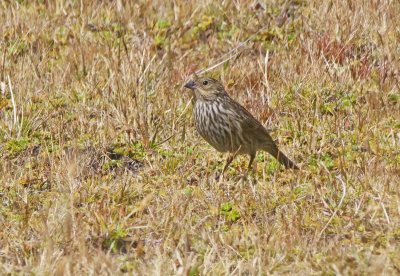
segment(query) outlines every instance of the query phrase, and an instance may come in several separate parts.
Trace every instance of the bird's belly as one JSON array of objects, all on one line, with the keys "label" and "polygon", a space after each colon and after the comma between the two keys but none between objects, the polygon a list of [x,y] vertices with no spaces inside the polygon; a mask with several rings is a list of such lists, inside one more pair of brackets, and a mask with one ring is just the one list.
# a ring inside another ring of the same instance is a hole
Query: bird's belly
[{"label": "bird's belly", "polygon": [[238,126],[236,126],[229,120],[229,115],[222,112],[218,112],[218,108],[214,107],[214,108],[209,104],[200,103],[195,106],[194,111],[194,120],[196,128],[200,135],[211,145],[220,152],[235,152],[241,147],[241,143],[237,140],[236,130]]}]

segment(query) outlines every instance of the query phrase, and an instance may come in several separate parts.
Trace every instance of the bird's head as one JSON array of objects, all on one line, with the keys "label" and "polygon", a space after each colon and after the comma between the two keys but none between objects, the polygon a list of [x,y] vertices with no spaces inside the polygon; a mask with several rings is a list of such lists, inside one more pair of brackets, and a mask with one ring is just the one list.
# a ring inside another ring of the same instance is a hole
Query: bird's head
[{"label": "bird's head", "polygon": [[193,80],[190,81],[183,86],[192,90],[195,98],[195,100],[206,100],[210,101],[214,100],[220,96],[225,95],[226,95],[225,89],[224,88],[220,82],[213,78],[209,77],[199,77],[195,75]]}]

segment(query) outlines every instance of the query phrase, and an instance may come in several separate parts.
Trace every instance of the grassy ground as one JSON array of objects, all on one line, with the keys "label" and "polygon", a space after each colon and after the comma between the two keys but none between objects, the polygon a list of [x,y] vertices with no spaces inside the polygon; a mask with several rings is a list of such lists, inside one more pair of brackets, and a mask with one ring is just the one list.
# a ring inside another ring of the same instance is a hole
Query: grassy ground
[{"label": "grassy ground", "polygon": [[[400,273],[400,71],[400,3],[396,1],[233,1],[117,1],[21,1],[0,1],[0,228],[0,274],[71,275],[99,274],[196,275],[244,274],[387,275]],[[301,171],[284,170],[269,156],[259,151],[254,170],[247,180],[238,180],[245,170],[248,157],[235,159],[222,181],[216,182],[213,176],[223,168],[224,157],[199,137],[193,126],[190,93],[182,88],[193,72],[212,65],[230,56],[235,57],[205,74],[219,78],[233,97],[251,111],[270,131],[282,150],[302,167]]]}]

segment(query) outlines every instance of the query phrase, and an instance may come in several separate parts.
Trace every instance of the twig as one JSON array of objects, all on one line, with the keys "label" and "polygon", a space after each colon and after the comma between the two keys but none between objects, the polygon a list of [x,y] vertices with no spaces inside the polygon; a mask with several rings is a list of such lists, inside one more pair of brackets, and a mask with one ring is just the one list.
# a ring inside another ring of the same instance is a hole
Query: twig
[{"label": "twig", "polygon": [[240,54],[243,51],[239,51],[239,52],[220,62],[215,65],[214,65],[211,67],[204,70],[203,69],[199,71],[196,72],[196,74],[200,75],[213,69],[219,66],[220,65],[221,65],[233,58]]},{"label": "twig", "polygon": [[155,54],[147,65],[140,77],[139,79],[139,83],[141,83],[142,82],[144,77],[150,66],[156,57],[156,56]]},{"label": "twig", "polygon": [[356,205],[356,209],[354,215],[353,216],[355,217],[357,215],[363,201],[365,194],[366,193],[363,193],[360,201],[358,205]]},{"label": "twig", "polygon": [[232,49],[227,53],[218,58],[218,59],[214,61],[217,62],[223,59],[227,56],[231,56],[230,57],[208,68],[203,68],[195,73],[198,75],[200,75],[213,69],[235,57],[243,51],[243,50],[240,51],[234,55],[231,55],[233,52],[237,50],[243,46],[249,41],[254,38],[257,34],[264,30],[268,28],[268,26],[263,26],[265,27],[260,28],[257,32],[252,35],[247,39],[239,44],[239,45]]},{"label": "twig", "polygon": [[243,257],[238,251],[228,244],[225,245],[229,248],[241,258],[243,258]]},{"label": "twig", "polygon": [[[268,68],[269,54],[269,50],[267,50],[264,61],[264,74],[265,84],[267,95],[267,101],[268,107],[270,104],[270,94],[269,96],[270,89],[268,79]],[[263,101],[265,100],[265,96],[264,95]]]},{"label": "twig", "polygon": [[346,185],[343,180],[342,181],[341,175],[336,176],[336,177],[342,185],[342,189],[343,191],[342,196],[340,200],[338,205],[328,221],[320,232],[316,240],[313,241],[315,242],[319,241],[320,238],[323,233],[327,228],[331,222],[333,218],[334,218],[341,206],[345,197],[346,193]]},{"label": "twig", "polygon": [[390,220],[385,207],[383,201],[381,201],[381,206],[385,215],[386,219],[388,224],[390,224]]},{"label": "twig", "polygon": [[[187,111],[189,106],[190,106],[190,102],[192,101],[192,96],[188,102],[187,102],[185,107],[184,109],[177,119],[178,123],[179,126],[179,121],[180,123],[182,117],[186,112]],[[175,133],[160,142],[156,143],[155,146],[158,146],[168,141],[172,138],[178,134],[175,130],[172,130],[176,132]]]},{"label": "twig", "polygon": [[[388,224],[390,224],[390,220],[385,207],[383,203],[383,199],[381,195],[378,192],[377,194],[377,199],[379,199],[379,204],[382,208],[383,211]],[[377,211],[376,209],[370,220],[371,222],[375,216],[377,212]]]},{"label": "twig", "polygon": [[22,106],[21,111],[20,124],[16,126],[18,126],[18,132],[17,137],[20,137],[21,136],[21,132],[23,127],[24,115],[24,111]]},{"label": "twig", "polygon": [[9,87],[10,92],[11,96],[11,99],[13,107],[13,129],[17,124],[17,118],[18,120],[17,115],[16,106],[15,102],[12,88],[11,83],[11,81],[9,75],[7,75]]}]

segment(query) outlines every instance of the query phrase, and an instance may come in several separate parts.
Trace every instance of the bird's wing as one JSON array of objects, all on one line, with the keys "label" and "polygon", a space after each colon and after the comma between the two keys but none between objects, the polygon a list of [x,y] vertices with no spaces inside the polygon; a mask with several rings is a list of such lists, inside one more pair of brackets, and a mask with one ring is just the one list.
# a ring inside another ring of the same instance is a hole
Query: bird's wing
[{"label": "bird's wing", "polygon": [[269,134],[266,128],[255,118],[242,106],[238,103],[233,101],[233,107],[237,114],[241,118],[241,122],[240,122],[243,132],[248,134],[252,136],[253,142],[255,138],[258,142],[257,147],[266,151],[277,159],[281,163],[287,168],[291,168],[298,169],[295,163],[294,163],[281,152],[272,138]]},{"label": "bird's wing", "polygon": [[235,103],[240,114],[243,119],[242,120],[241,125],[243,130],[247,132],[260,132],[268,134],[268,133],[264,126],[248,111],[242,106],[239,104],[235,102]]},{"label": "bird's wing", "polygon": [[243,130],[249,132],[257,131],[261,131],[261,129],[264,133],[264,129],[266,132],[266,130],[263,125],[250,115],[251,116],[246,116],[243,120],[241,124]]},{"label": "bird's wing", "polygon": [[244,132],[245,133],[249,134],[256,139],[257,139],[258,143],[264,145],[269,148],[276,150],[277,150],[277,147],[274,141],[265,127],[248,111],[242,106],[239,104],[235,102],[237,109],[240,114],[242,119],[241,124],[241,126]]}]

